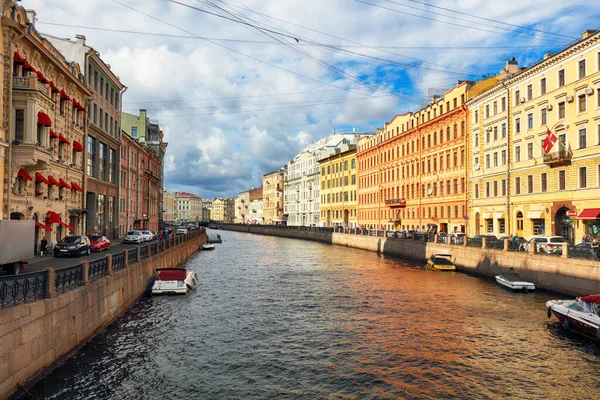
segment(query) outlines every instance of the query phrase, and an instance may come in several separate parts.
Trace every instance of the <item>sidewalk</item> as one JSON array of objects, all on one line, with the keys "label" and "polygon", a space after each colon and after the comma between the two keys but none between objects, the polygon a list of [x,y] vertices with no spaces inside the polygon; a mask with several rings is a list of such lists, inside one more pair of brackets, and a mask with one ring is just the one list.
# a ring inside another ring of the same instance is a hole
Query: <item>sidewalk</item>
[{"label": "sidewalk", "polygon": [[[32,265],[49,259],[50,258],[54,258],[52,247],[49,247],[48,253],[47,255],[42,257],[43,256],[37,255],[35,256],[27,262],[27,265]],[[114,245],[120,244],[124,243],[122,238],[116,238],[118,239],[111,240],[111,246]],[[26,268],[24,271],[26,272]]]}]

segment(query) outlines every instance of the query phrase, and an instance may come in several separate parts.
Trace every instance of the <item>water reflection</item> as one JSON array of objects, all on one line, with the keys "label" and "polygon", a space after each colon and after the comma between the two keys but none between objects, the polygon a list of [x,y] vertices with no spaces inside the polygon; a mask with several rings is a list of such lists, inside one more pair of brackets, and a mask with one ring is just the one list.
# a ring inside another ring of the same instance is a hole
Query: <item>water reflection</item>
[{"label": "water reflection", "polygon": [[597,398],[600,388],[599,345],[572,335],[565,336],[556,323],[548,322],[544,302],[552,296],[545,293],[511,294],[490,281],[463,274],[427,271],[418,263],[378,256],[373,253],[309,242],[220,231],[224,241],[215,251],[199,253],[186,264],[201,276],[199,290],[185,297],[148,297],[35,387],[33,398],[117,398],[121,399],[158,398],[254,399],[275,398],[507,398]]}]

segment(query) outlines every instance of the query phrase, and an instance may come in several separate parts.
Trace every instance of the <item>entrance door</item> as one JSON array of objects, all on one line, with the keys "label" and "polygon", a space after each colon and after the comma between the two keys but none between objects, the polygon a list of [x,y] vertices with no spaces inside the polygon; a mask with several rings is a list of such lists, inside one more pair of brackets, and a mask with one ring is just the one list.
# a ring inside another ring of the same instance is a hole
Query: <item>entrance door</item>
[{"label": "entrance door", "polygon": [[570,209],[563,207],[556,212],[555,219],[555,225],[556,235],[565,237],[571,246],[574,244],[574,231],[572,223],[569,216],[567,214]]},{"label": "entrance door", "polygon": [[523,219],[523,214],[520,210],[516,215],[516,235],[520,237],[523,237],[523,228],[524,224]]}]

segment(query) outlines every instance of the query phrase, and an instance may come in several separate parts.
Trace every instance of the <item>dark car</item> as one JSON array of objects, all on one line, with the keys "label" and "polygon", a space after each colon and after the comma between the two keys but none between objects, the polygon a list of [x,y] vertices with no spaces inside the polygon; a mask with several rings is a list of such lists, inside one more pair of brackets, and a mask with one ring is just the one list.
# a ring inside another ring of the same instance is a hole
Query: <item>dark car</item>
[{"label": "dark car", "polygon": [[90,241],[88,237],[83,235],[69,235],[60,240],[54,247],[54,253],[55,257],[61,256],[63,255],[80,256],[83,254],[91,254],[91,245]]},{"label": "dark car", "polygon": [[499,239],[494,235],[477,235],[473,238],[475,239],[479,239],[480,240],[484,238],[485,238],[489,241],[496,241]]},{"label": "dark car", "polygon": [[592,243],[588,242],[583,242],[571,247],[569,251],[569,256],[575,258],[584,258],[593,259],[600,258],[600,248],[592,246]]}]

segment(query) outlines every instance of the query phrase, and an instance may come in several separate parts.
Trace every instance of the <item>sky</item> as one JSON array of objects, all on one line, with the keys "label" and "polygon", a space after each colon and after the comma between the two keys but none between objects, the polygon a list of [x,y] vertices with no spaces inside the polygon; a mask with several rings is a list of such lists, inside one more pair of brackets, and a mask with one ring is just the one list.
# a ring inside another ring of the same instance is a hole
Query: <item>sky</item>
[{"label": "sky", "polygon": [[508,58],[516,57],[521,67],[537,63],[547,51],[556,52],[579,39],[586,29],[600,29],[600,3],[587,0],[509,0],[497,2],[478,0],[60,0],[22,0],[20,5],[37,13],[36,30],[73,40],[76,34],[86,35],[86,44],[94,48],[128,88],[123,97],[123,111],[135,114],[142,108],[163,128],[167,145],[164,186],[170,190],[191,192],[203,198],[234,197],[240,192],[261,185],[263,174],[280,169],[310,143],[336,132],[373,132],[398,114],[420,109],[431,100],[431,94],[441,94],[461,80],[478,80],[503,68]]}]

